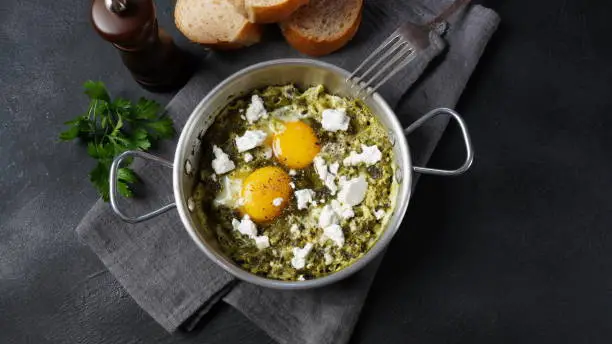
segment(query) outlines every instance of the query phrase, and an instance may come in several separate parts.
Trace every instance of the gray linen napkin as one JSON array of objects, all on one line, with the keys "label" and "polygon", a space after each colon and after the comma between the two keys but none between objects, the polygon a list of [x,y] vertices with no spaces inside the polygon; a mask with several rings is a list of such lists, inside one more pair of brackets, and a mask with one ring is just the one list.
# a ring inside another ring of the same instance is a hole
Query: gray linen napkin
[{"label": "gray linen napkin", "polygon": [[[77,227],[77,231],[139,305],[170,333],[181,326],[188,330],[217,302],[221,299],[238,309],[280,343],[344,343],[349,339],[381,258],[350,278],[331,286],[309,291],[277,291],[239,282],[208,260],[187,235],[176,213],[170,212],[148,222],[132,225],[124,223],[114,215],[107,204],[98,201]],[[444,37],[447,43],[437,34],[431,34],[433,45],[408,68],[391,80],[381,91],[404,124],[408,124],[435,107],[455,105],[499,21],[495,12],[479,6],[473,6],[451,18]],[[350,70],[356,65],[401,23],[407,20],[422,24],[439,13],[451,2],[442,0],[366,1],[363,23],[357,36],[344,50],[322,59]],[[179,129],[193,109],[211,88],[230,74],[250,64],[275,58],[300,56],[275,35],[265,43],[234,53],[210,54],[204,63],[205,67],[176,95],[166,108]],[[146,197],[126,202],[132,213],[142,213],[172,199],[169,172],[137,162],[135,166],[147,186]],[[410,138],[414,163],[423,165],[427,162],[447,124],[447,118],[437,118]],[[174,145],[168,144],[160,148],[160,154],[171,159]],[[420,77],[419,83],[407,93],[408,88]],[[438,55],[438,60],[429,64]]]}]

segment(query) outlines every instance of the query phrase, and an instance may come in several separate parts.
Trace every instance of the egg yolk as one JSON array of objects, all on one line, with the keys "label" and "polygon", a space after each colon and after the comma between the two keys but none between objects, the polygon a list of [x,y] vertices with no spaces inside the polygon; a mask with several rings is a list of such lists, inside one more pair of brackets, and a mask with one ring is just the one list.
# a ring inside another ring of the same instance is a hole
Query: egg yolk
[{"label": "egg yolk", "polygon": [[273,220],[280,215],[285,207],[289,204],[292,193],[292,189],[290,185],[291,178],[282,168],[269,166],[261,168],[254,171],[244,180],[241,193],[243,201],[241,211],[249,215],[252,220],[256,222],[265,222]]},{"label": "egg yolk", "polygon": [[302,169],[308,167],[312,162],[314,158],[320,151],[320,146],[313,129],[307,124],[301,121],[286,122],[284,131],[275,135],[273,141],[273,150],[275,155],[280,162],[287,167],[293,169]]}]

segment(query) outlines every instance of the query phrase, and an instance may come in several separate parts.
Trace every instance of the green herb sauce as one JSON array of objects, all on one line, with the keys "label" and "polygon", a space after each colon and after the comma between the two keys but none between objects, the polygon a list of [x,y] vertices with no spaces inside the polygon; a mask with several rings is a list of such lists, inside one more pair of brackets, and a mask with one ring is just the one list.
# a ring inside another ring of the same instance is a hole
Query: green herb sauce
[{"label": "green herb sauce", "polygon": [[[392,149],[386,130],[362,101],[340,97],[327,93],[323,86],[311,87],[302,92],[292,85],[267,87],[233,101],[221,112],[203,138],[203,147],[205,151],[200,168],[200,181],[194,190],[193,197],[197,204],[196,213],[203,225],[202,232],[216,238],[223,251],[235,262],[247,271],[268,278],[282,280],[312,279],[330,274],[348,266],[365,254],[376,242],[384,230],[393,211],[397,186],[393,178],[395,165]],[[339,175],[349,179],[362,174],[367,178],[368,188],[364,201],[353,208],[355,217],[340,222],[346,242],[341,248],[329,240],[320,241],[323,230],[317,226],[318,213],[321,207],[335,198],[323,184],[312,166],[299,171],[292,177],[297,190],[308,188],[316,192],[317,206],[311,205],[308,209],[298,210],[294,197],[281,216],[269,223],[257,224],[258,234],[269,236],[270,247],[261,250],[256,247],[253,240],[233,229],[231,219],[240,219],[241,215],[235,210],[215,203],[214,199],[223,187],[222,176],[215,176],[211,166],[213,145],[219,146],[236,163],[236,171],[229,172],[246,176],[251,171],[264,166],[278,166],[289,171],[274,158],[265,158],[265,147],[258,147],[248,152],[253,155],[253,160],[247,163],[236,149],[235,138],[244,134],[246,130],[264,129],[273,126],[282,126],[284,121],[303,120],[314,129],[322,149],[319,154],[328,162],[340,162]],[[331,108],[345,108],[351,123],[347,131],[328,132],[321,128],[322,111]],[[361,144],[377,146],[382,153],[382,160],[374,165],[345,166],[341,163],[352,151],[361,152]],[[243,117],[249,105],[252,94],[258,94],[263,100],[270,118],[250,124]],[[303,269],[296,269],[292,266],[293,248],[303,248],[308,242],[314,245]],[[385,218],[378,220],[374,212],[380,209],[386,212]],[[289,231],[293,224],[300,224],[299,233]]]}]

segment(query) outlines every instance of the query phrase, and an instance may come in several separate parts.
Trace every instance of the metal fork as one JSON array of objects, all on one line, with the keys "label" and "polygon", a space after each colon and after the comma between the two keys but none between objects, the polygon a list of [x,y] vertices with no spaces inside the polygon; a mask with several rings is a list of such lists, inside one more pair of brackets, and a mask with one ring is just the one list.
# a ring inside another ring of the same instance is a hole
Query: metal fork
[{"label": "metal fork", "polygon": [[421,26],[408,22],[402,25],[397,29],[378,47],[363,61],[347,79],[347,82],[353,87],[359,87],[358,94],[365,91],[365,96],[370,96],[381,86],[400,70],[405,67],[416,57],[419,52],[423,51],[429,47],[430,43],[429,33],[438,25],[447,19],[459,9],[463,6],[468,4],[472,0],[458,0],[453,3],[434,19],[426,24]]}]

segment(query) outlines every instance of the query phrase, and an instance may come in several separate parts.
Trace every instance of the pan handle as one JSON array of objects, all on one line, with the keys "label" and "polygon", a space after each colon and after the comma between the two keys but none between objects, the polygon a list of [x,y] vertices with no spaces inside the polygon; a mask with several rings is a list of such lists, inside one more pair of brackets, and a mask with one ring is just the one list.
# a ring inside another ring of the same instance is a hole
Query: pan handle
[{"label": "pan handle", "polygon": [[422,125],[427,121],[439,115],[446,115],[450,116],[457,121],[461,129],[464,142],[465,142],[466,152],[466,159],[462,166],[454,170],[446,170],[429,168],[425,167],[413,166],[413,171],[420,173],[432,175],[447,176],[455,176],[460,175],[467,171],[472,165],[474,157],[474,153],[469,133],[466,124],[459,114],[452,110],[447,108],[439,108],[431,111],[417,120],[408,127],[404,129],[404,134],[407,136]]},{"label": "pan handle", "polygon": [[126,151],[116,157],[113,161],[110,171],[110,201],[112,209],[121,219],[129,223],[137,223],[142,222],[157,216],[171,209],[176,207],[176,203],[168,204],[160,208],[140,216],[135,216],[135,217],[126,215],[119,207],[117,202],[118,198],[117,181],[118,183],[118,171],[122,161],[130,157],[139,157],[146,160],[151,160],[169,168],[173,168],[173,163],[167,160],[145,152],[139,151]]}]

